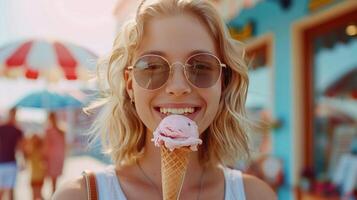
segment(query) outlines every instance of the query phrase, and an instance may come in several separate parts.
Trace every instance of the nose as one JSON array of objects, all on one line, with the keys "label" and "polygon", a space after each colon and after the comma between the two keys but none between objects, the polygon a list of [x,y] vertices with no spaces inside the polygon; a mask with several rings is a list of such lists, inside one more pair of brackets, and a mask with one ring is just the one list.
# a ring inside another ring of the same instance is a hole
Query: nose
[{"label": "nose", "polygon": [[183,64],[179,63],[173,63],[172,66],[170,77],[166,86],[166,90],[165,88],[166,93],[171,94],[169,95],[179,96],[183,95],[188,94],[191,92],[191,87],[188,82],[185,76],[184,72],[184,68]]}]

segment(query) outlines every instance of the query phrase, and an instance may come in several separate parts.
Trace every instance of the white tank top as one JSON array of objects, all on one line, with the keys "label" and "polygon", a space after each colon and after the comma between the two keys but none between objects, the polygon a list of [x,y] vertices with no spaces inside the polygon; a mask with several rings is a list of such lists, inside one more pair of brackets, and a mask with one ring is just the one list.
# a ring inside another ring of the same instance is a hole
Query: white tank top
[{"label": "white tank top", "polygon": [[[116,175],[114,166],[110,166],[104,170],[95,173],[96,177],[98,193],[99,200],[127,200],[120,186],[120,184]],[[225,180],[225,196],[224,200],[245,200],[244,186],[243,183],[242,174],[240,171],[227,168],[223,168]]]}]

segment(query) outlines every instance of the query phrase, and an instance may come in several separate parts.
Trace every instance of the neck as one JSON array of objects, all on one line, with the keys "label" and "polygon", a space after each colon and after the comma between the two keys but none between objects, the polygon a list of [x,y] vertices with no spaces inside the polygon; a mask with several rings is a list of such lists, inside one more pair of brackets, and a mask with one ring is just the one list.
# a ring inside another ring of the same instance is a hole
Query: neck
[{"label": "neck", "polygon": [[15,121],[11,120],[8,121],[4,124],[10,125],[14,125],[12,126],[16,125]]},{"label": "neck", "polygon": [[56,123],[52,123],[48,126],[53,128],[55,129],[58,129],[58,127]]}]

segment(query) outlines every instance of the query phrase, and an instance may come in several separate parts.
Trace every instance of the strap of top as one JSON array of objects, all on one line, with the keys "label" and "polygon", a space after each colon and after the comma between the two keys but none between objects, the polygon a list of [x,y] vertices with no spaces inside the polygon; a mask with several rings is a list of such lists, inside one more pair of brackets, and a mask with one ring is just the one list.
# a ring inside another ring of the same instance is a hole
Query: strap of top
[{"label": "strap of top", "polygon": [[90,200],[98,200],[98,196],[97,189],[96,179],[94,173],[89,171],[83,171],[82,175],[83,175],[86,184],[87,192],[87,199]]},{"label": "strap of top", "polygon": [[226,187],[225,196],[225,200],[244,200],[246,199],[244,189],[243,179],[241,171],[228,168],[224,168],[225,182]]},{"label": "strap of top", "polygon": [[97,172],[95,173],[96,181],[97,181],[98,195],[100,200],[113,200],[111,199],[120,200],[126,200],[126,199],[125,195],[120,186],[120,184],[116,175],[115,168],[114,166],[110,166],[105,169]]}]

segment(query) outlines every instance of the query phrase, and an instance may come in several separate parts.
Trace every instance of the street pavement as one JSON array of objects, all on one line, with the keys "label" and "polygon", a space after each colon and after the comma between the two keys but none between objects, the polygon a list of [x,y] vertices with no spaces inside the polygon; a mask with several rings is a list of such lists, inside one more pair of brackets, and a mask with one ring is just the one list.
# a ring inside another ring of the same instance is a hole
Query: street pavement
[{"label": "street pavement", "polygon": [[[92,171],[99,170],[105,168],[106,164],[99,161],[94,158],[87,156],[74,156],[66,158],[65,162],[62,176],[59,178],[58,183],[59,186],[67,181],[79,176],[83,170],[94,170]],[[17,200],[32,200],[32,194],[30,184],[30,174],[28,168],[19,172],[17,179],[15,198]],[[45,199],[51,199],[51,186],[49,180],[46,180],[44,186],[42,190],[42,194]]]}]

